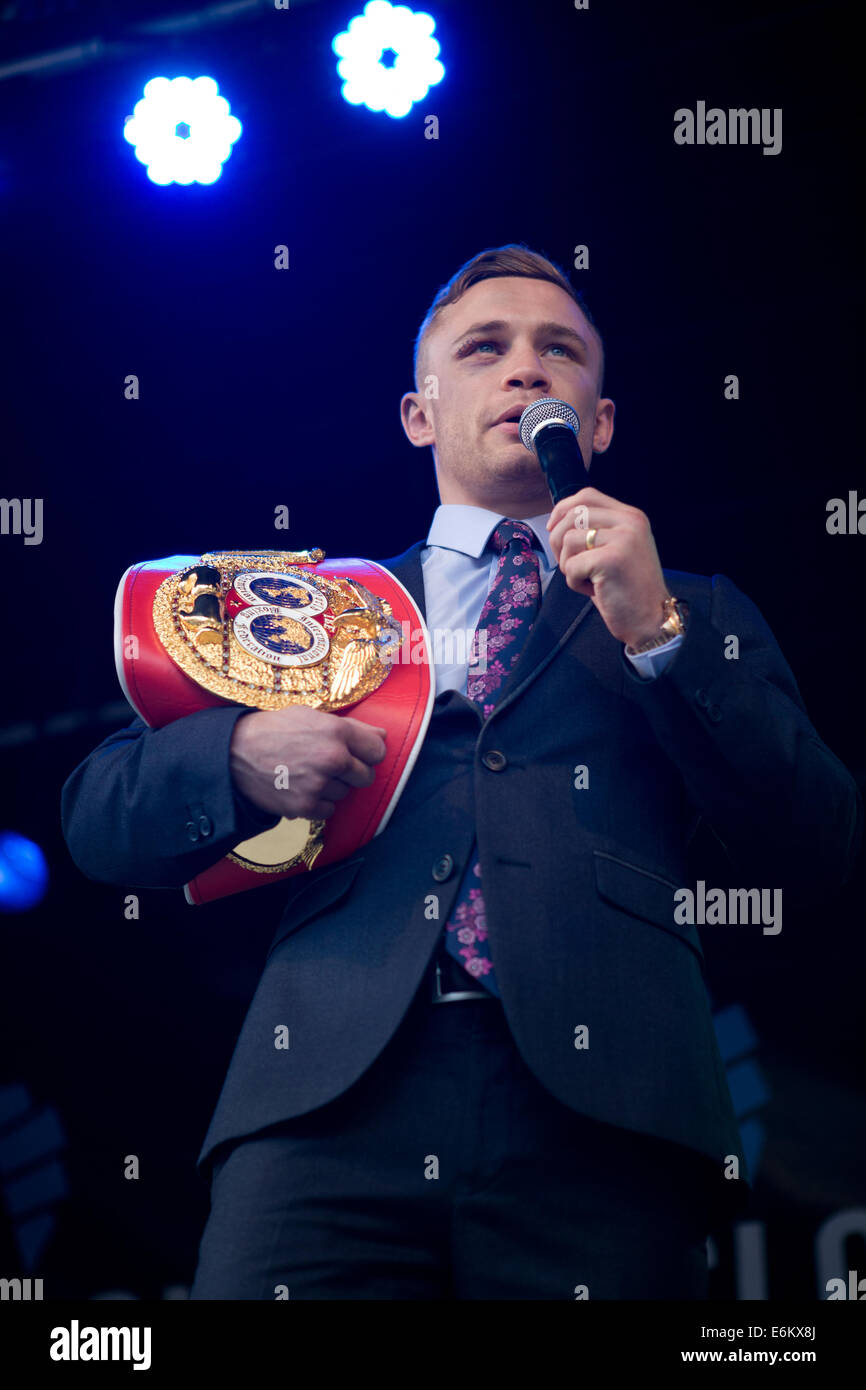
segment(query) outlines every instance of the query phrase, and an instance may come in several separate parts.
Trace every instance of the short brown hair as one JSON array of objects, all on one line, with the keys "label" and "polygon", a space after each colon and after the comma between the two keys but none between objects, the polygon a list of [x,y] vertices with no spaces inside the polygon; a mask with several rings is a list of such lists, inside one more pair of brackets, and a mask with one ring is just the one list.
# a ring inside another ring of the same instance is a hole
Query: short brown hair
[{"label": "short brown hair", "polygon": [[418,367],[423,340],[442,310],[458,301],[471,286],[486,279],[513,276],[546,280],[558,285],[578,306],[598,337],[601,353],[598,392],[602,394],[604,375],[604,345],[595,322],[579,291],[575,290],[565,273],[557,264],[522,243],[510,243],[499,247],[487,248],[466,261],[450,279],[439,288],[416,336],[413,355],[413,368],[416,390],[419,389]]}]

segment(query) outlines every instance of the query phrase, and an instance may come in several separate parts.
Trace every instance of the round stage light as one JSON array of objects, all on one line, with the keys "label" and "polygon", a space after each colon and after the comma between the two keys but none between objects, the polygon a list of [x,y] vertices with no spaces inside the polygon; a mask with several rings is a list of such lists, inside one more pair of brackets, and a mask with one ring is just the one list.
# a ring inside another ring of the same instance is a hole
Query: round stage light
[{"label": "round stage light", "polygon": [[444,66],[438,60],[440,45],[433,35],[435,21],[428,13],[412,11],[405,5],[392,6],[387,0],[368,0],[362,15],[354,16],[346,29],[332,40],[332,49],[340,59],[336,71],[344,80],[341,92],[345,100],[352,105],[364,104],[370,111],[383,112],[396,119],[405,116],[445,74]]},{"label": "round stage light", "polygon": [[44,896],[48,882],[48,869],[44,854],[38,845],[17,832],[0,832],[0,912],[14,912],[25,911],[37,905]]},{"label": "round stage light", "polygon": [[217,180],[242,130],[241,122],[230,113],[230,104],[219,92],[217,81],[208,76],[167,78],[159,75],[144,86],[144,93],[124,127],[124,138],[134,147],[137,159],[146,165],[148,177],[157,185],[201,183],[210,184]]}]

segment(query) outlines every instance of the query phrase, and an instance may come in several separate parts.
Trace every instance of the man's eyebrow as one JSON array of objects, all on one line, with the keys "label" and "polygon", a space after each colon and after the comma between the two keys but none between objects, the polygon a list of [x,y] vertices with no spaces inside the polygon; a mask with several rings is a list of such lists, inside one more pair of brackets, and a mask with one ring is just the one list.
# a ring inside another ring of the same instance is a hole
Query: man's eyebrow
[{"label": "man's eyebrow", "polygon": [[[535,337],[555,336],[569,338],[581,346],[584,350],[588,351],[586,340],[573,328],[554,321],[546,321],[536,326]],[[509,329],[510,325],[506,321],[497,320],[473,324],[452,341],[452,347],[456,347],[461,341],[474,334],[499,332]]]}]

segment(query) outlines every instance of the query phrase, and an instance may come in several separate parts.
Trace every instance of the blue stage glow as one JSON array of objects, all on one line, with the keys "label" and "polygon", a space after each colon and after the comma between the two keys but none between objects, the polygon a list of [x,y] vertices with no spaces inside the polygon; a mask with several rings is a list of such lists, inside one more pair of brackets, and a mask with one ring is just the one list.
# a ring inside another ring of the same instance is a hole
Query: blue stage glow
[{"label": "blue stage glow", "polygon": [[446,73],[439,59],[440,45],[432,36],[436,21],[428,13],[412,11],[405,5],[392,6],[387,0],[368,0],[362,15],[354,16],[347,28],[333,39],[332,48],[341,60],[336,71],[344,80],[341,92],[345,100],[352,105],[365,104],[370,111],[383,112],[394,118],[404,117]]},{"label": "blue stage glow", "polygon": [[219,92],[218,84],[209,76],[168,78],[161,75],[149,81],[124,128],[124,138],[134,146],[137,159],[146,165],[148,177],[156,184],[211,184],[220,177],[223,163],[229,158],[242,129],[240,121],[230,113],[230,104]]},{"label": "blue stage glow", "polygon": [[48,869],[44,854],[36,843],[15,832],[0,832],[0,912],[16,912],[28,910],[38,904],[44,896],[48,882]]}]

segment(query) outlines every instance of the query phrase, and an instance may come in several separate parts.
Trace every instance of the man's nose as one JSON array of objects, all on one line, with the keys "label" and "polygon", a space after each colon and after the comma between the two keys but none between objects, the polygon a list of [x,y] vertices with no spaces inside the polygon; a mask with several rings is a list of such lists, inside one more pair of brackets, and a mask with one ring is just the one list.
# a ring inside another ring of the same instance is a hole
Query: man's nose
[{"label": "man's nose", "polygon": [[551,383],[551,379],[541,359],[532,350],[528,350],[523,354],[515,357],[514,361],[507,365],[505,384],[511,388],[534,389],[548,389]]}]

